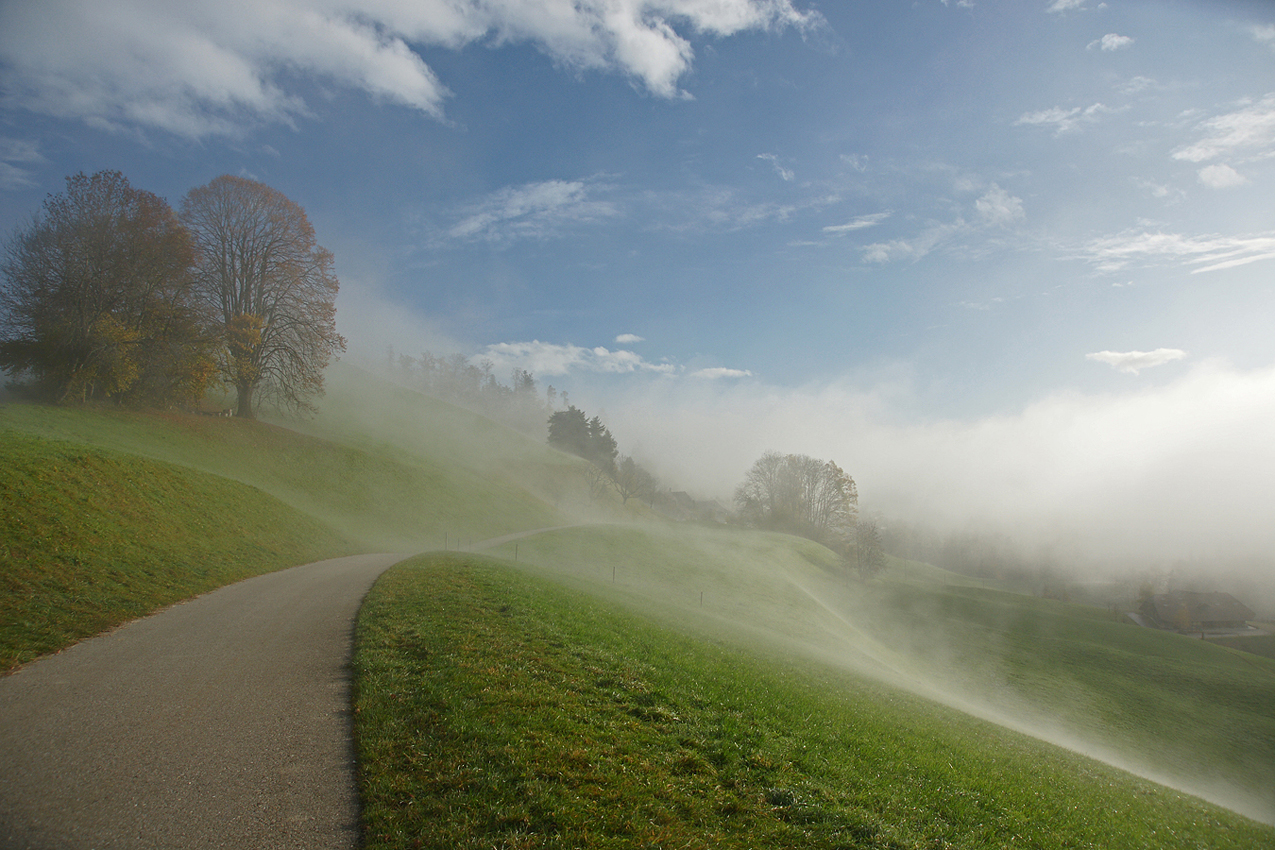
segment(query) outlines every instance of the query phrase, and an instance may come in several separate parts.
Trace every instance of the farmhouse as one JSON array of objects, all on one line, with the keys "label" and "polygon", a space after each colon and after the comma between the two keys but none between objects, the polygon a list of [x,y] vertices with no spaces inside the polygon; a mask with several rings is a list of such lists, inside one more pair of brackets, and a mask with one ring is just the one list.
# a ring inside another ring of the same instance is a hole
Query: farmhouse
[{"label": "farmhouse", "polygon": [[1162,627],[1181,630],[1202,631],[1214,629],[1243,627],[1247,621],[1255,618],[1256,614],[1228,593],[1211,592],[1178,591],[1169,593],[1157,594],[1152,597],[1155,617]]}]

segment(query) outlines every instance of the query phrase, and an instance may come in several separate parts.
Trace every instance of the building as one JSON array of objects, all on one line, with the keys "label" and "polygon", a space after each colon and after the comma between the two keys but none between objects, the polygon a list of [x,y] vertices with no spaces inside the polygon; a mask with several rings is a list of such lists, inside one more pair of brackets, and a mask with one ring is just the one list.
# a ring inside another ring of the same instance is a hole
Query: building
[{"label": "building", "polygon": [[1177,591],[1172,593],[1157,594],[1152,597],[1155,618],[1161,627],[1186,631],[1206,631],[1214,629],[1243,628],[1247,621],[1255,618],[1256,614],[1228,593],[1213,592]]}]

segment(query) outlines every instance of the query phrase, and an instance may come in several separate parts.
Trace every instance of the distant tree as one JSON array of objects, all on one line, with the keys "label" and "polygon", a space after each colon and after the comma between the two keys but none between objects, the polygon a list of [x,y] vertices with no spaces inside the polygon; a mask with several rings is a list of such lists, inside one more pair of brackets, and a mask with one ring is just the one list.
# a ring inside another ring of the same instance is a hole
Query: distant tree
[{"label": "distant tree", "polygon": [[616,467],[616,473],[614,477],[614,486],[623,503],[627,503],[628,499],[633,497],[646,498],[649,502],[653,496],[655,485],[655,478],[629,456],[622,456]]},{"label": "distant tree", "polygon": [[756,461],[736,491],[735,500],[740,517],[746,522],[757,526],[804,536],[835,548],[844,546],[853,530],[857,513],[858,494],[854,480],[832,461],[823,461],[803,455],[768,452]]},{"label": "distant tree", "polygon": [[257,399],[265,399],[292,410],[312,410],[311,397],[322,393],[323,373],[331,357],[344,350],[345,342],[335,329],[335,300],[339,285],[332,269],[333,255],[316,243],[314,231],[303,209],[279,192],[257,181],[226,175],[188,192],[181,207],[181,219],[193,236],[198,250],[196,277],[199,295],[217,320],[221,341],[219,363],[223,377],[237,390],[237,416],[255,419]]},{"label": "distant tree", "polygon": [[588,447],[585,457],[609,475],[614,478],[616,471],[616,459],[618,452],[617,443],[608,428],[604,426],[599,417],[595,416],[588,422]]},{"label": "distant tree", "polygon": [[886,557],[881,545],[881,536],[876,521],[862,516],[855,525],[850,544],[844,549],[845,561],[858,572],[861,578],[870,578],[884,571],[887,563]]},{"label": "distant tree", "polygon": [[87,176],[82,173],[67,178],[65,193],[48,196],[41,211],[8,242],[0,275],[0,368],[26,381],[35,395],[57,401],[108,399],[123,403],[164,405],[191,402],[201,397],[214,374],[204,319],[193,297],[191,270],[195,254],[190,238],[167,203],[154,194],[133,188],[120,172],[108,171]]},{"label": "distant tree", "polygon": [[555,412],[548,418],[548,441],[550,445],[581,457],[586,457],[589,451],[589,424],[584,412],[572,405],[565,410]]}]

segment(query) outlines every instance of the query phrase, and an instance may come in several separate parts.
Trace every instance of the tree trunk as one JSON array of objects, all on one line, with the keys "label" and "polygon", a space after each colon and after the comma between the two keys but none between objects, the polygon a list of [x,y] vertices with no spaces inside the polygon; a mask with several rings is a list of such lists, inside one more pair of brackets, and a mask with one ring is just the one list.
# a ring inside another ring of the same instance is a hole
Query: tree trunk
[{"label": "tree trunk", "polygon": [[253,389],[253,385],[244,383],[237,384],[237,401],[236,416],[242,418],[251,419],[255,419],[255,413],[251,402]]}]

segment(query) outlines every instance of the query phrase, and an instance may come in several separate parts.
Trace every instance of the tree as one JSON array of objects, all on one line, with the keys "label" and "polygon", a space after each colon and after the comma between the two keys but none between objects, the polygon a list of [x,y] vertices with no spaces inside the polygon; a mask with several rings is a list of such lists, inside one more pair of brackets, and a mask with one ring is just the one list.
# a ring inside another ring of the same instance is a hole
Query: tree
[{"label": "tree", "polygon": [[845,551],[845,561],[851,566],[865,579],[873,577],[884,570],[887,563],[885,554],[882,549],[879,529],[876,521],[868,518],[860,518],[855,526],[851,544]]},{"label": "tree", "polygon": [[639,465],[629,456],[623,456],[617,466],[614,480],[616,492],[620,495],[623,505],[631,497],[647,498],[648,502],[652,499],[655,486],[655,479],[649,472]]},{"label": "tree", "polygon": [[554,412],[548,419],[548,443],[552,446],[584,458],[589,452],[589,431],[588,420],[582,410],[570,405],[566,410]]},{"label": "tree", "polygon": [[181,208],[181,219],[193,237],[198,250],[196,276],[198,294],[216,319],[219,333],[219,365],[223,378],[237,390],[237,416],[254,419],[259,398],[292,410],[314,410],[309,398],[322,393],[323,373],[331,357],[345,350],[345,341],[335,329],[335,300],[339,285],[332,269],[333,255],[316,243],[314,231],[303,209],[281,193],[257,181],[225,175],[187,193]]},{"label": "tree", "polygon": [[854,480],[832,461],[823,461],[803,455],[766,452],[750,469],[734,496],[741,519],[751,524],[807,537],[835,548],[844,546],[855,525],[858,497]]},{"label": "tree", "polygon": [[104,399],[133,404],[191,403],[202,396],[213,375],[205,321],[192,294],[194,250],[190,238],[167,203],[156,195],[133,188],[119,171],[68,176],[66,193],[48,196],[40,213],[16,232],[7,246],[0,275],[0,368],[28,381],[33,394],[56,401]]}]

